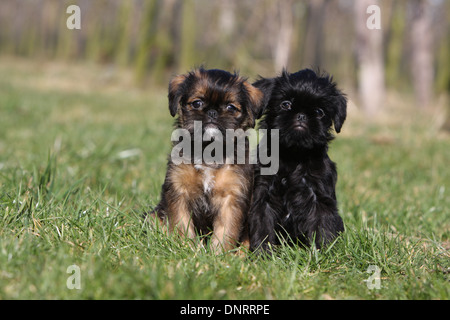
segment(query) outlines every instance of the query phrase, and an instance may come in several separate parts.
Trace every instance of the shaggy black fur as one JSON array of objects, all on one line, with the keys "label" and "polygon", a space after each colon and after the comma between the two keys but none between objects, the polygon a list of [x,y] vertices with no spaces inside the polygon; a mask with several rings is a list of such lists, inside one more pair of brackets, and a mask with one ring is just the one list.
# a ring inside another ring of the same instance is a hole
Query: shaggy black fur
[{"label": "shaggy black fur", "polygon": [[270,135],[273,129],[279,129],[280,144],[279,149],[279,172],[274,175],[260,175],[261,164],[256,170],[253,198],[249,216],[250,245],[252,250],[267,250],[269,243],[278,245],[280,236],[309,246],[314,238],[317,248],[332,241],[344,228],[343,222],[338,213],[335,189],[337,178],[336,164],[328,158],[328,143],[334,138],[331,129],[334,122],[335,132],[339,133],[346,117],[346,109],[347,101],[330,76],[307,69],[291,74],[284,70],[280,77],[259,80],[253,85],[265,93],[265,110],[259,128],[267,129]]}]

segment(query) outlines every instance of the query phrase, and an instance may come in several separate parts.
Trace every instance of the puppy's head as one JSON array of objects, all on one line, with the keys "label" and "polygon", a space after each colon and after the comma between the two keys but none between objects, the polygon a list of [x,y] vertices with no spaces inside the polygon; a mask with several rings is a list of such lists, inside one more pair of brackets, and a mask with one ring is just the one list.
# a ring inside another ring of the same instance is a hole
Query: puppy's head
[{"label": "puppy's head", "polygon": [[253,86],[244,79],[235,73],[233,74],[226,71],[216,69],[208,70],[200,68],[187,74],[174,77],[169,84],[169,109],[172,116],[178,115],[178,127],[186,129],[193,133],[194,121],[201,121],[202,125],[203,131],[210,129],[215,130],[220,130],[224,135],[226,129],[241,129],[245,130],[255,126],[255,121],[261,114],[262,105],[264,96],[261,91]]},{"label": "puppy's head", "polygon": [[280,137],[280,144],[289,147],[295,146],[309,149],[326,145],[333,137],[331,129],[334,122],[335,132],[339,133],[346,118],[346,112],[347,100],[328,74],[320,75],[308,69],[291,74],[284,70],[279,77],[267,79],[263,78],[252,84],[263,91],[265,96],[264,101],[265,108],[264,117],[261,123],[262,128],[279,129]]}]

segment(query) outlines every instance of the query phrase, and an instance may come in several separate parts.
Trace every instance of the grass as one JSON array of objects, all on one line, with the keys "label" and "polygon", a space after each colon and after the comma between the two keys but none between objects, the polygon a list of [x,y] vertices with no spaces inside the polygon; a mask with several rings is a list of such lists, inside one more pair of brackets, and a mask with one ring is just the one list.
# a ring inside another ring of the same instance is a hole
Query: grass
[{"label": "grass", "polygon": [[[261,259],[244,250],[239,254],[214,255],[206,248],[195,250],[179,237],[169,236],[161,229],[142,222],[141,213],[157,203],[165,171],[172,121],[167,109],[166,91],[156,88],[136,89],[129,83],[127,70],[111,70],[96,66],[75,66],[10,59],[0,66],[0,299],[449,299],[450,175],[450,137],[438,130],[435,114],[414,112],[399,98],[391,97],[386,118],[367,125],[354,107],[349,106],[349,117],[341,135],[333,142],[330,152],[339,169],[337,192],[340,210],[346,226],[344,235],[326,250],[281,246],[271,258]],[[371,274],[366,272],[370,264],[381,268],[381,289],[368,289],[365,281]],[[72,264],[80,267],[81,289],[68,290],[67,281],[71,274],[66,271]]]}]

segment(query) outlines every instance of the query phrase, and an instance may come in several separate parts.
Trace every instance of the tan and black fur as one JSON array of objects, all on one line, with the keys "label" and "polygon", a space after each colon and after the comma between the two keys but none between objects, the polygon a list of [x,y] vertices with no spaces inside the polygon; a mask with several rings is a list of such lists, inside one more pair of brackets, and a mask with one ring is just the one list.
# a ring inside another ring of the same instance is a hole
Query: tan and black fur
[{"label": "tan and black fur", "polygon": [[[169,158],[165,180],[162,188],[161,199],[155,210],[161,220],[168,221],[170,232],[177,232],[190,238],[198,234],[210,234],[211,247],[218,252],[230,250],[246,239],[246,222],[253,186],[253,165],[248,163],[240,164],[225,162],[217,164],[209,164],[196,162],[176,164]],[[240,76],[221,70],[207,70],[200,68],[187,74],[174,77],[169,86],[169,109],[172,116],[176,117],[175,127],[186,129],[194,136],[194,121],[202,121],[203,130],[210,128],[218,130],[225,136],[227,129],[248,129],[254,127],[256,118],[260,115],[262,104],[263,94]],[[246,147],[248,153],[248,143]]]}]

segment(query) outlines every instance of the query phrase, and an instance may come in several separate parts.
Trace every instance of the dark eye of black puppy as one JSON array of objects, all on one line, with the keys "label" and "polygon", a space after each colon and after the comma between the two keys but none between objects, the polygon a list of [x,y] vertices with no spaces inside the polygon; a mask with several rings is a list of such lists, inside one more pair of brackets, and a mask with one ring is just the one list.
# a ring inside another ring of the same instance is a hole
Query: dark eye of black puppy
[{"label": "dark eye of black puppy", "polygon": [[290,101],[283,101],[280,106],[283,110],[291,110],[292,104]]},{"label": "dark eye of black puppy", "polygon": [[320,118],[324,117],[325,114],[323,110],[319,108],[318,108],[316,109],[315,110],[316,116],[318,119],[322,119]]}]

